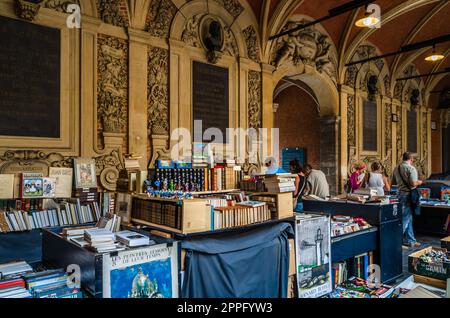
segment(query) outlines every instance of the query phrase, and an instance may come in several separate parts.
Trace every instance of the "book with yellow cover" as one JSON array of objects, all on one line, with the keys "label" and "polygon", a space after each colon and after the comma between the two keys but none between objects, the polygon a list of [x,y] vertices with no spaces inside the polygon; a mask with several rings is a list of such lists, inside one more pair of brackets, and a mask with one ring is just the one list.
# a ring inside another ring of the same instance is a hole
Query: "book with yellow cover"
[{"label": "book with yellow cover", "polygon": [[49,167],[49,177],[56,179],[55,190],[55,197],[60,198],[70,198],[72,195],[73,173],[73,169],[69,168]]}]

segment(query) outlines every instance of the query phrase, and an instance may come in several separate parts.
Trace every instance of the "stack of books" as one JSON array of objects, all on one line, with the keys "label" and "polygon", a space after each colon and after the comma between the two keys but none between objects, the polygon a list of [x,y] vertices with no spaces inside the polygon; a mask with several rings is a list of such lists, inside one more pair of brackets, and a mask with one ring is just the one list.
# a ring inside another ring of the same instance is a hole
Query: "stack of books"
[{"label": "stack of books", "polygon": [[265,187],[268,192],[278,193],[285,192],[294,192],[295,190],[295,175],[294,175],[287,173],[281,173],[283,174],[266,175],[264,179],[264,181]]},{"label": "stack of books", "polygon": [[277,212],[277,201],[276,197],[270,196],[256,195],[252,197],[253,200],[265,202],[267,205],[271,215],[271,218],[277,218],[278,213]]},{"label": "stack of books", "polygon": [[331,236],[334,237],[346,234],[351,233],[370,228],[371,226],[364,218],[358,217],[353,217],[341,215],[332,216],[331,225]]},{"label": "stack of books", "polygon": [[214,208],[213,222],[212,227],[213,230],[228,228],[244,226],[246,225],[263,222],[271,219],[270,211],[267,206],[264,202],[254,201],[247,201],[239,203],[235,206],[227,207],[220,207]]},{"label": "stack of books", "polygon": [[91,203],[96,202],[99,200],[99,196],[97,188],[74,188],[71,196],[80,200],[81,204],[87,204]]},{"label": "stack of books", "polygon": [[32,298],[32,296],[29,292],[25,287],[25,281],[21,278],[11,278],[13,279],[8,279],[0,280],[0,298]]},{"label": "stack of books", "polygon": [[150,241],[149,237],[138,233],[133,231],[125,230],[127,231],[120,231],[122,232],[115,233],[116,239],[118,241],[129,247],[146,246],[152,244],[150,243],[155,244],[154,240]]},{"label": "stack of books", "polygon": [[113,214],[113,215],[100,218],[96,225],[96,227],[105,229],[114,232],[116,232],[120,230],[121,222],[121,217],[115,214]]},{"label": "stack of books", "polygon": [[24,276],[27,288],[31,295],[35,298],[82,298],[82,294],[80,288],[76,283],[71,281],[66,272],[62,269],[58,269],[54,270],[49,270],[28,274]]},{"label": "stack of books", "polygon": [[104,253],[114,251],[122,250],[126,249],[119,244],[115,243],[115,236],[113,232],[109,230],[105,229],[97,228],[92,229],[88,229],[84,231],[84,240],[88,242],[88,248],[98,253]]},{"label": "stack of books", "polygon": [[0,264],[0,277],[1,279],[8,278],[17,277],[24,274],[28,272],[32,272],[33,270],[32,268],[27,262],[23,261],[15,261],[13,262],[6,263],[4,264]]}]

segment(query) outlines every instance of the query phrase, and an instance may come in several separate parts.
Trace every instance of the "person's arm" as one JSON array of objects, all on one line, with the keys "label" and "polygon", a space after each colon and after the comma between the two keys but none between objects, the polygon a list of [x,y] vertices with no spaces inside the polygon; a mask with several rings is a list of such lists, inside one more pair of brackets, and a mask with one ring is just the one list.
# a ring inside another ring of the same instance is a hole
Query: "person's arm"
[{"label": "person's arm", "polygon": [[409,179],[411,180],[409,180],[411,187],[416,187],[420,186],[423,182],[422,181],[418,179],[418,174],[416,169],[414,168],[413,168],[410,174]]},{"label": "person's arm", "polygon": [[297,175],[296,174],[295,181],[295,185],[294,198],[298,196],[300,190],[299,187],[300,181],[300,177]]},{"label": "person's arm", "polygon": [[390,186],[389,180],[387,176],[383,176],[384,186],[384,190],[387,191],[391,191],[391,184]]}]

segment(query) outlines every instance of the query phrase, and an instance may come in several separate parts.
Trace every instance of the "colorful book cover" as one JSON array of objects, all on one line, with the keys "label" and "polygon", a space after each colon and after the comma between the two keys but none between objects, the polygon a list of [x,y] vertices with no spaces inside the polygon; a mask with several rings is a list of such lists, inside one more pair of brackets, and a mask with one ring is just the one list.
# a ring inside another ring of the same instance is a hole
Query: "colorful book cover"
[{"label": "colorful book cover", "polygon": [[55,197],[56,185],[56,180],[55,178],[47,177],[45,178],[43,178],[43,197],[46,198],[53,198]]},{"label": "colorful book cover", "polygon": [[75,185],[76,188],[97,188],[96,169],[95,160],[86,158],[75,158],[74,161]]},{"label": "colorful book cover", "polygon": [[446,187],[446,186],[441,188],[441,200],[446,202],[450,202],[450,187]]},{"label": "colorful book cover", "polygon": [[431,189],[429,188],[419,188],[420,196],[421,194],[421,199],[425,200],[429,200],[430,198],[431,193]]},{"label": "colorful book cover", "polygon": [[38,173],[24,173],[22,176],[22,198],[42,198],[43,196],[43,175]]}]

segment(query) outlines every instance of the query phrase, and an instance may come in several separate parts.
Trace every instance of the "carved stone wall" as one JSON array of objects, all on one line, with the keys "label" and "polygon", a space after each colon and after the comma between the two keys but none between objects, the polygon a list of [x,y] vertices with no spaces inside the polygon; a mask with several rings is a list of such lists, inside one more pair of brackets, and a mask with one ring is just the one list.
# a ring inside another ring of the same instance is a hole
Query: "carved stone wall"
[{"label": "carved stone wall", "polygon": [[97,45],[98,50],[97,55],[98,59],[97,68],[97,117],[100,131],[107,133],[127,133],[128,121],[128,41],[105,35],[99,35]]},{"label": "carved stone wall", "polygon": [[158,135],[169,135],[169,96],[168,77],[169,71],[168,58],[169,54],[167,50],[155,47],[150,47],[148,54],[148,83],[147,87],[148,91],[148,125],[149,135],[157,134]]},{"label": "carved stone wall", "polygon": [[72,4],[80,4],[80,0],[47,0],[49,1],[45,2],[45,7],[51,9],[55,10],[59,12],[66,12],[66,9],[67,5]]},{"label": "carved stone wall", "polygon": [[262,128],[262,111],[261,107],[262,95],[262,90],[261,73],[256,71],[249,71],[248,76],[248,118],[249,128],[253,128],[255,129]]},{"label": "carved stone wall", "polygon": [[259,47],[256,32],[253,26],[250,25],[242,31],[245,41],[247,50],[247,54],[250,59],[257,63],[259,63],[260,58],[259,57]]},{"label": "carved stone wall", "polygon": [[111,24],[116,26],[125,27],[129,27],[129,20],[127,12],[127,6],[125,0],[97,0],[97,4],[98,14],[102,21],[108,24]]},{"label": "carved stone wall", "polygon": [[385,106],[385,147],[384,152],[388,157],[383,164],[386,171],[389,175],[392,171],[392,123],[391,125],[392,119],[392,104],[388,103]]},{"label": "carved stone wall", "polygon": [[347,95],[347,133],[348,143],[349,147],[354,147],[356,146],[355,123],[355,96],[353,95]]},{"label": "carved stone wall", "polygon": [[173,18],[178,10],[171,0],[152,0],[150,6],[146,21],[146,29],[152,36],[159,37],[169,37],[170,28]]},{"label": "carved stone wall", "polygon": [[238,0],[215,0],[213,1],[219,4],[223,7],[236,19],[244,10],[244,9]]},{"label": "carved stone wall", "polygon": [[396,139],[396,145],[397,153],[394,162],[398,163],[401,159],[404,150],[403,149],[403,143],[402,139],[403,133],[402,125],[403,117],[403,113],[401,107],[398,107],[397,114],[398,121],[397,123],[397,127],[396,132],[397,130]]}]

